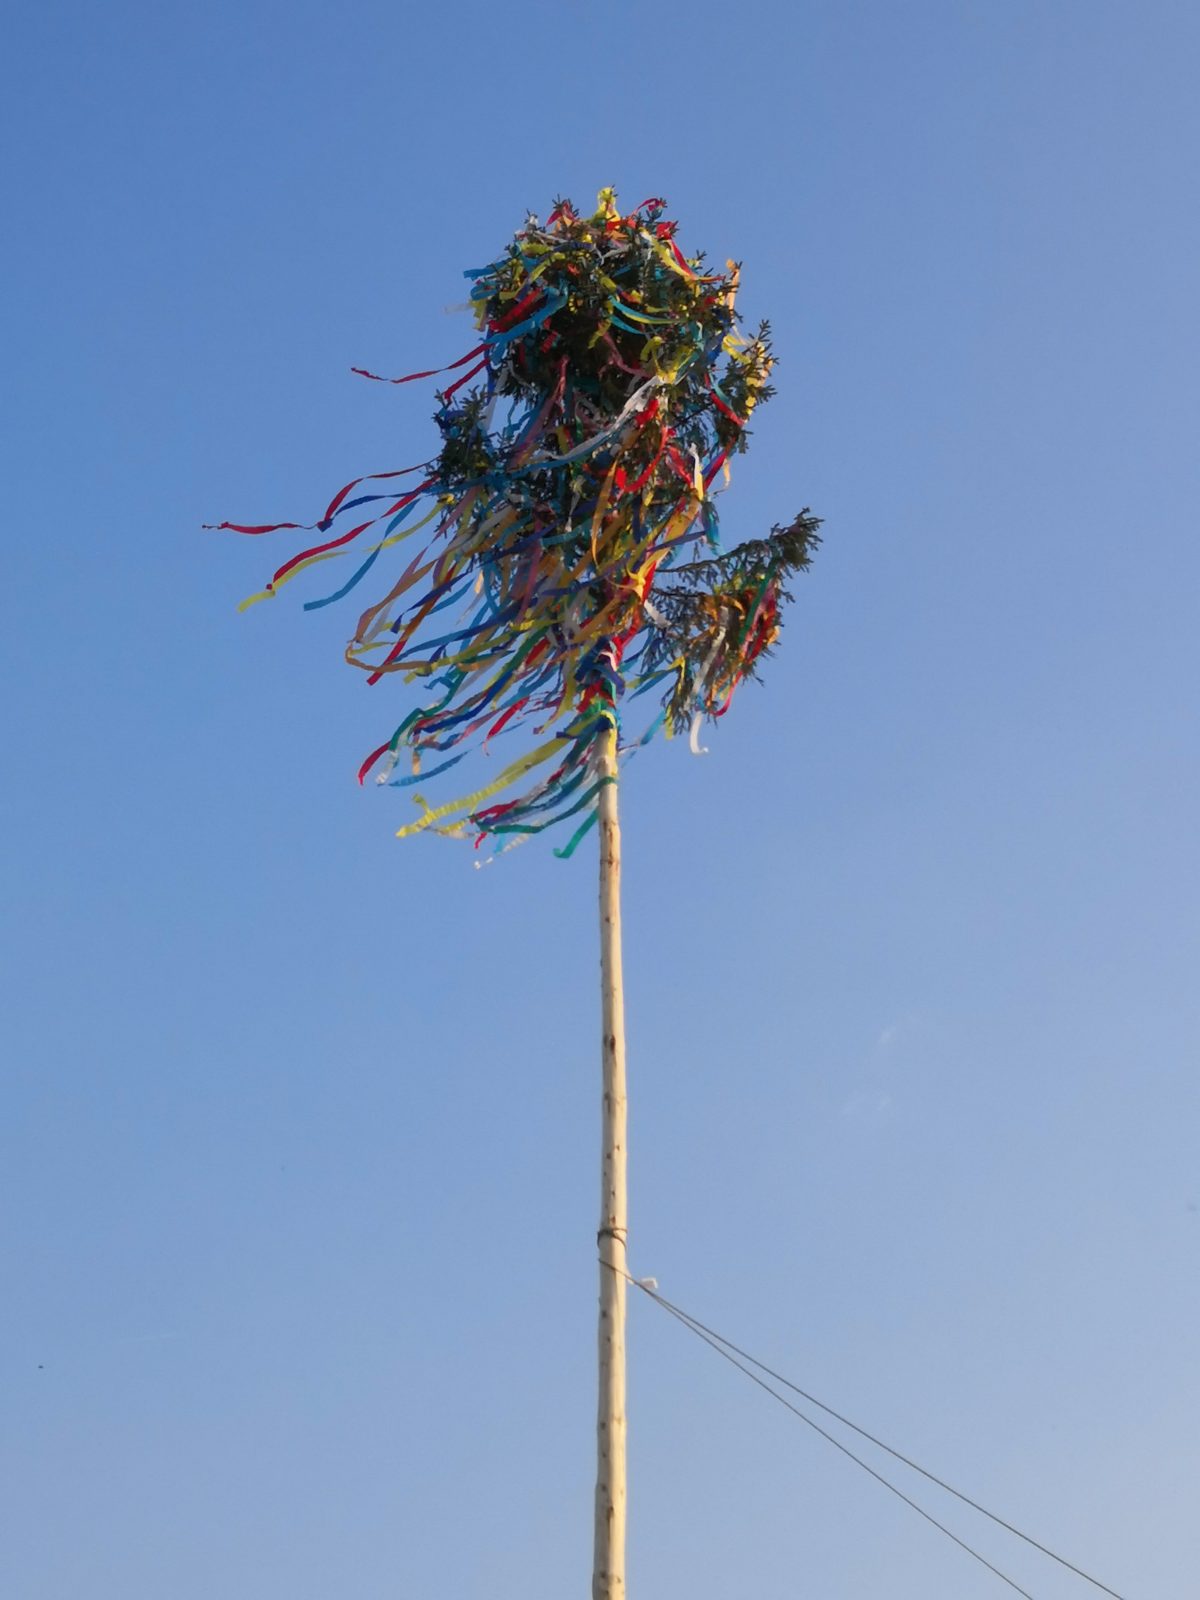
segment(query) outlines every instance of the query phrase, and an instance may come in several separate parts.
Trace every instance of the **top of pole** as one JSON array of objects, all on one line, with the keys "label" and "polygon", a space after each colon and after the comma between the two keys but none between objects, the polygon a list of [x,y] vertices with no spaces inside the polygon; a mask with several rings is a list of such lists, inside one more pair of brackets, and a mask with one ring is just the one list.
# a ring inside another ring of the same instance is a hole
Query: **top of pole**
[{"label": "top of pole", "polygon": [[315,524],[219,525],[250,535],[311,526],[321,538],[281,565],[254,603],[331,558],[354,554],[356,568],[334,591],[305,602],[313,610],[345,597],[371,575],[380,588],[360,617],[345,656],[372,684],[397,676],[420,687],[420,701],[361,766],[359,780],[410,788],[522,728],[537,741],[459,798],[436,806],[414,793],[420,813],[399,835],[429,830],[492,840],[497,851],[571,818],[575,831],[557,854],[568,857],[594,820],[599,789],[598,742],[605,728],[620,727],[621,703],[656,690],[663,708],[638,728],[633,745],[689,727],[694,749],[703,717],[723,715],[736,688],[775,641],[788,574],[808,567],[820,522],[805,510],[788,526],[722,554],[713,494],[746,442],[752,410],[771,396],[769,326],[746,335],[735,318],[740,268],[709,272],[701,256],[684,256],[658,198],[622,215],[612,190],[602,190],[596,212],[584,217],[561,199],[543,223],[532,215],[496,260],[466,273],[480,337],[448,367],[375,381],[402,383],[448,374],[436,414],[442,449],[428,464],[365,475],[345,485]]}]

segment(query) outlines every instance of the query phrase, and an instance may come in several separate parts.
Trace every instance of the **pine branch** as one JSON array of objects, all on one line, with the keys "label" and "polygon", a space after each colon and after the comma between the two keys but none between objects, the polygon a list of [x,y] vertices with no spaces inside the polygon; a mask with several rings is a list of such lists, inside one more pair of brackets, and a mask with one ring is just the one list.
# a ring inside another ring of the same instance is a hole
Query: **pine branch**
[{"label": "pine branch", "polygon": [[695,714],[717,716],[738,682],[757,676],[757,662],[774,647],[781,625],[780,606],[792,597],[785,584],[791,574],[808,569],[818,543],[821,520],[805,509],[786,527],[775,524],[767,538],[747,541],[726,554],[669,569],[671,581],[653,588],[648,609],[654,627],[642,660],[648,672],[674,665],[677,675],[666,697],[668,720],[676,731]]}]

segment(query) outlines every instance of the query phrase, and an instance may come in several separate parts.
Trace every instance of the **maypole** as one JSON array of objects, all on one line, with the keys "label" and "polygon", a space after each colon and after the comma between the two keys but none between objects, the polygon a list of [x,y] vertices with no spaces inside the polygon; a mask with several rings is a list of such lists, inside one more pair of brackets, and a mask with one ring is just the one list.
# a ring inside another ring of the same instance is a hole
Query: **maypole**
[{"label": "maypole", "polygon": [[[348,552],[357,555],[355,571],[334,592],[304,603],[313,610],[343,599],[381,562],[394,562],[385,593],[361,614],[345,655],[373,684],[396,677],[427,692],[358,771],[391,788],[413,788],[523,732],[535,740],[500,769],[481,761],[470,793],[435,806],[413,791],[419,814],[398,835],[432,832],[492,844],[487,860],[571,818],[573,831],[555,854],[566,859],[599,822],[603,1074],[598,1407],[593,1600],[624,1600],[626,1589],[626,1084],[621,946],[618,766],[658,732],[687,734],[695,751],[704,718],[719,718],[777,639],[787,578],[809,566],[820,521],[806,511],[768,535],[722,552],[716,502],[755,406],[769,398],[772,361],[768,326],[746,336],[734,315],[740,270],[712,273],[680,250],[660,199],[622,215],[608,189],[590,217],[559,200],[544,224],[530,216],[497,260],[468,273],[480,342],[448,367],[383,381],[402,383],[454,373],[439,396],[440,451],[431,462],[352,479],[313,524],[219,524],[245,535],[313,528],[321,540],[286,560],[247,605],[276,596],[290,580]],[[630,734],[630,708],[653,689],[661,708]],[[417,553],[388,554],[425,528]]]},{"label": "maypole", "polygon": [[592,1591],[593,1600],[624,1600],[627,1499],[626,1357],[627,1111],[620,891],[621,853],[618,808],[617,741],[615,723],[603,736],[600,744],[599,841],[602,1073],[601,1211],[598,1234],[599,1276],[597,1463]]}]

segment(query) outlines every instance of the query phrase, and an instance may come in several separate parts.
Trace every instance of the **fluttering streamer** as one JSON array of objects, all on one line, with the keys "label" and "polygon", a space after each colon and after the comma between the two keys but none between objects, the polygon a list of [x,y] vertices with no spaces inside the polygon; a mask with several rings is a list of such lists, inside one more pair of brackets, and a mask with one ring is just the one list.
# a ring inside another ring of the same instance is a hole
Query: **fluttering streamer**
[{"label": "fluttering streamer", "polygon": [[304,602],[309,611],[342,600],[374,573],[388,571],[386,591],[362,612],[345,656],[373,684],[398,676],[427,693],[362,765],[358,780],[412,788],[523,728],[536,742],[475,791],[436,806],[414,793],[420,815],[398,831],[401,837],[429,830],[504,847],[571,819],[575,829],[556,854],[568,858],[596,819],[599,739],[631,700],[658,690],[662,709],[622,752],[686,729],[695,751],[703,719],[719,717],[777,637],[788,575],[809,566],[820,522],[805,509],[788,525],[722,554],[713,488],[745,445],[750,414],[771,395],[769,327],[744,335],[734,315],[740,269],[706,273],[702,257],[685,258],[657,198],[622,216],[612,190],[603,190],[595,213],[584,218],[560,200],[544,223],[530,216],[497,261],[466,273],[480,337],[474,347],[447,367],[390,379],[354,368],[372,381],[402,383],[455,374],[438,395],[441,450],[432,463],[358,477],[339,491],[316,524],[218,524],[246,536],[311,528],[322,540],[288,559],[243,607],[274,596],[291,580],[335,558],[354,557],[354,570],[334,591]]}]

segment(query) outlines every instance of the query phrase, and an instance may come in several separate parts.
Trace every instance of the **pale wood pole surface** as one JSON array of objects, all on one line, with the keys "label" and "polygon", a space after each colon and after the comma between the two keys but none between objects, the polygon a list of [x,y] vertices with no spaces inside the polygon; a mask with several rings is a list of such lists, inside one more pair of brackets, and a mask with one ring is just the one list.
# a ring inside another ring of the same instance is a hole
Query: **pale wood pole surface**
[{"label": "pale wood pole surface", "polygon": [[617,794],[617,734],[614,726],[606,729],[600,748],[600,776],[613,779],[599,790],[600,898],[603,1093],[601,1215],[598,1242],[600,1257],[598,1443],[592,1600],[625,1600],[626,1486],[626,1361],[627,1115],[620,905],[620,841]]}]

